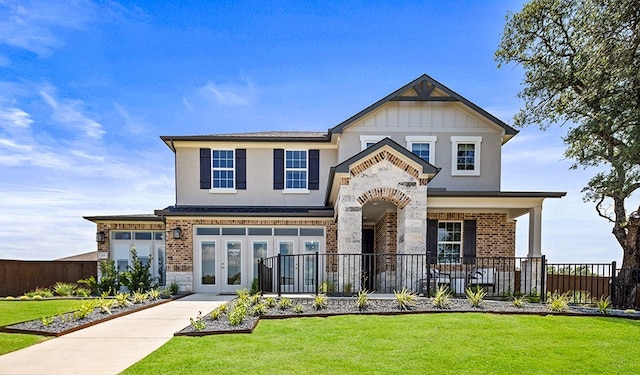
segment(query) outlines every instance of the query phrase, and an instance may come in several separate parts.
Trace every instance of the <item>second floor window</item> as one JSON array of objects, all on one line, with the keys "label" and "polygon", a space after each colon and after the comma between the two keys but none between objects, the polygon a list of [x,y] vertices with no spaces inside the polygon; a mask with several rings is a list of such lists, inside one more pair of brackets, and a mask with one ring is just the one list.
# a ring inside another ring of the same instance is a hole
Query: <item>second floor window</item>
[{"label": "second floor window", "polygon": [[474,136],[451,136],[452,148],[452,175],[457,176],[480,176],[480,167],[481,147],[482,137]]},{"label": "second floor window", "polygon": [[307,189],[307,174],[308,170],[307,155],[307,150],[285,150],[285,189]]},{"label": "second floor window", "polygon": [[213,167],[212,172],[212,189],[235,189],[235,181],[234,174],[235,176],[234,159],[234,150],[212,150],[212,163]]},{"label": "second floor window", "polygon": [[425,161],[434,164],[435,158],[434,159],[435,148],[434,148],[437,138],[436,136],[406,136],[407,148],[413,153]]}]

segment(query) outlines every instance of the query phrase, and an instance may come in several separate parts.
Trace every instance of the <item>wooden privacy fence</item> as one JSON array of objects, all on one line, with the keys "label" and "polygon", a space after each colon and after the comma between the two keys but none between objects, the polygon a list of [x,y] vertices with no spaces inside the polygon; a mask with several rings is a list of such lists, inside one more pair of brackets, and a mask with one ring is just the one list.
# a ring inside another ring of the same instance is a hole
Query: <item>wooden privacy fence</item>
[{"label": "wooden privacy fence", "polygon": [[76,282],[80,279],[87,278],[91,276],[97,277],[97,265],[96,261],[33,261],[11,260],[0,260],[0,296],[19,296],[38,287],[49,287],[53,285],[57,282]]}]

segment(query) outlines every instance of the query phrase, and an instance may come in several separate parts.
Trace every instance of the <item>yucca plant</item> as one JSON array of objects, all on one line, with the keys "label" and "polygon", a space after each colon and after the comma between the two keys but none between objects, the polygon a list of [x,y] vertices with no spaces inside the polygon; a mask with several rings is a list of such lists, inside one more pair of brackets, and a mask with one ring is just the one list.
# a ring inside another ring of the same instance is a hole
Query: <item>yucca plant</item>
[{"label": "yucca plant", "polygon": [[304,311],[304,309],[301,303],[297,303],[294,307],[293,309],[294,313],[299,314],[303,313]]},{"label": "yucca plant", "polygon": [[270,296],[268,297],[266,297],[265,302],[267,306],[267,307],[272,308],[276,305],[276,301],[274,297]]},{"label": "yucca plant", "polygon": [[236,326],[242,323],[242,322],[246,317],[247,312],[246,307],[245,305],[241,304],[236,304],[234,308],[229,314],[228,318],[229,322],[232,326]]},{"label": "yucca plant", "polygon": [[115,295],[116,304],[121,308],[128,306],[132,304],[129,300],[130,296],[129,293],[119,293]]},{"label": "yucca plant", "polygon": [[441,285],[437,288],[434,296],[432,299],[432,304],[437,308],[444,309],[449,308],[451,301],[451,292],[449,287]]},{"label": "yucca plant", "polygon": [[356,296],[356,307],[360,310],[365,310],[370,304],[369,298],[370,294],[366,289],[359,291]]},{"label": "yucca plant", "polygon": [[135,291],[132,296],[133,303],[136,304],[140,304],[144,302],[148,299],[148,293],[137,291]]},{"label": "yucca plant", "polygon": [[476,308],[480,307],[487,293],[484,289],[479,286],[476,286],[475,290],[469,286],[465,291],[467,299],[471,305],[472,307]]},{"label": "yucca plant", "polygon": [[194,330],[197,331],[201,331],[205,329],[206,328],[206,324],[202,317],[202,314],[199,310],[198,316],[194,319],[195,318],[190,318],[190,323]]},{"label": "yucca plant", "polygon": [[57,282],[53,287],[53,288],[54,293],[60,296],[64,297],[73,295],[77,287],[77,285],[73,283],[71,283]]},{"label": "yucca plant", "polygon": [[112,305],[116,302],[114,299],[109,299],[99,298],[95,300],[95,305],[99,308],[101,313],[104,313],[111,314],[111,309]]},{"label": "yucca plant", "polygon": [[315,310],[321,310],[327,308],[328,304],[327,296],[324,294],[319,294],[314,297],[313,306]]},{"label": "yucca plant", "polygon": [[260,303],[255,304],[252,309],[252,314],[255,316],[261,316],[265,314],[268,310],[268,308],[266,304],[262,302]]},{"label": "yucca plant", "polygon": [[285,310],[291,307],[292,305],[292,303],[290,299],[286,297],[282,297],[279,302],[278,306],[280,310]]},{"label": "yucca plant", "polygon": [[89,314],[93,312],[95,306],[93,302],[88,302],[81,305],[74,311],[73,316],[77,320],[81,319],[85,319]]},{"label": "yucca plant", "polygon": [[404,287],[400,292],[394,291],[394,296],[399,309],[402,310],[408,310],[415,306],[417,299],[417,295],[414,293],[407,290]]},{"label": "yucca plant", "polygon": [[147,292],[148,294],[148,298],[153,301],[156,301],[160,299],[161,295],[161,291],[157,288],[153,288]]},{"label": "yucca plant", "polygon": [[87,288],[80,287],[75,290],[75,294],[78,296],[83,297],[89,297],[91,294],[91,290]]},{"label": "yucca plant", "polygon": [[519,308],[523,307],[526,301],[525,297],[523,296],[519,296],[521,297],[514,297],[512,303],[513,306]]},{"label": "yucca plant", "polygon": [[211,319],[213,320],[217,320],[226,312],[226,308],[224,309],[219,308],[227,305],[222,305],[217,308],[213,310],[210,314]]},{"label": "yucca plant", "polygon": [[596,306],[600,314],[608,314],[608,310],[610,309],[612,302],[609,296],[605,297],[603,296],[596,302]]},{"label": "yucca plant", "polygon": [[562,312],[567,310],[569,306],[569,296],[566,294],[561,294],[556,291],[556,292],[548,294],[547,300],[547,304],[550,310],[557,312]]}]

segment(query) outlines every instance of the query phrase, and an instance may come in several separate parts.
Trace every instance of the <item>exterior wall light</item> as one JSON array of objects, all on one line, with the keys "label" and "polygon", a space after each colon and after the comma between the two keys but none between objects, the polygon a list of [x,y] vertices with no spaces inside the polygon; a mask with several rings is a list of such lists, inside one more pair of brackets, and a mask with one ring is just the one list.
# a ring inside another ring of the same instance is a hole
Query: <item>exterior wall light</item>
[{"label": "exterior wall light", "polygon": [[106,235],[104,231],[100,231],[96,233],[96,242],[101,243],[105,242],[106,238]]},{"label": "exterior wall light", "polygon": [[176,239],[181,239],[182,237],[182,229],[179,227],[177,227],[172,230],[173,238]]}]

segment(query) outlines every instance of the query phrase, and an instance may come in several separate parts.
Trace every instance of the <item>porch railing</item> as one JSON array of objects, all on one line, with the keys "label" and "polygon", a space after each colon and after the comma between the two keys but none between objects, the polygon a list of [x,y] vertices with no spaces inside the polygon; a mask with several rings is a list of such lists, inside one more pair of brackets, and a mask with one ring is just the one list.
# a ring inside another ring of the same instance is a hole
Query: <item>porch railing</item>
[{"label": "porch railing", "polygon": [[258,269],[258,285],[261,292],[281,294],[286,293],[326,293],[336,295],[346,295],[362,290],[366,290],[384,294],[403,289],[426,295],[433,293],[438,286],[446,285],[456,294],[464,295],[464,290],[468,287],[484,287],[490,297],[504,297],[536,293],[543,294],[546,280],[544,276],[545,258],[470,257],[436,258],[424,255],[368,254],[315,254],[283,255],[260,259]]},{"label": "porch railing", "polygon": [[[640,270],[616,270],[616,263],[548,263],[545,257],[434,257],[427,255],[364,254],[312,254],[284,255],[260,259],[258,265],[258,287],[261,292],[279,294],[311,294],[326,293],[330,295],[350,295],[362,289],[382,294],[392,293],[403,288],[424,295],[430,295],[440,286],[448,286],[455,295],[464,295],[466,287],[481,287],[485,289],[488,297],[507,299],[514,296],[539,296],[543,302],[548,293],[556,292],[569,295],[572,303],[589,303],[601,298],[611,298],[614,304],[631,308],[640,308]],[[630,287],[635,295],[632,302],[630,296],[622,301],[622,296],[628,296]]]}]

